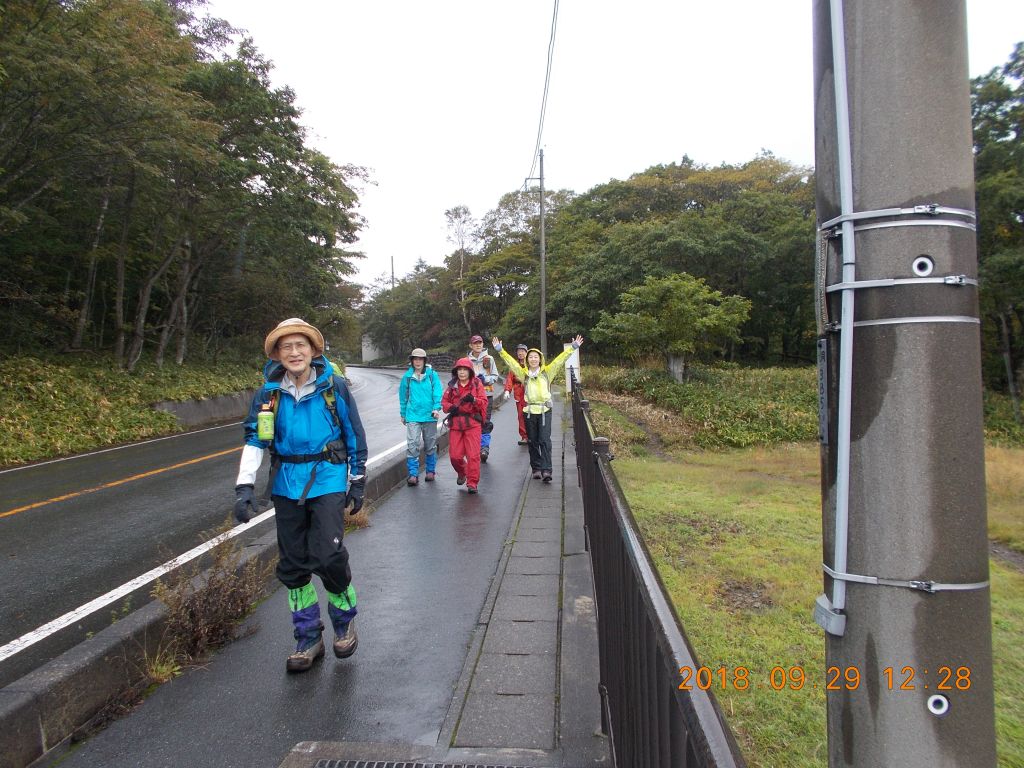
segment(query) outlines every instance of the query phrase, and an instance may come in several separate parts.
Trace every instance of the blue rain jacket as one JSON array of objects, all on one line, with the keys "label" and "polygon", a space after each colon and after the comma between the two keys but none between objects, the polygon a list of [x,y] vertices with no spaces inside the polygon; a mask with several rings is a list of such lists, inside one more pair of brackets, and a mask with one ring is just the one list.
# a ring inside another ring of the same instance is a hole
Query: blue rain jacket
[{"label": "blue rain jacket", "polygon": [[424,423],[435,421],[432,412],[441,410],[441,402],[444,388],[438,375],[429,364],[424,367],[424,374],[420,380],[415,379],[414,370],[410,365],[400,382],[398,393],[401,418],[407,421]]},{"label": "blue rain jacket", "polygon": [[[263,404],[270,402],[276,391],[278,402],[272,453],[289,456],[318,454],[324,451],[326,444],[339,438],[344,441],[348,453],[347,464],[334,464],[325,460],[296,463],[280,462],[271,493],[293,499],[299,499],[315,465],[316,477],[306,496],[311,498],[330,493],[347,491],[349,474],[364,475],[367,456],[365,435],[355,402],[344,378],[334,375],[330,362],[323,355],[313,359],[312,364],[316,373],[315,390],[296,402],[293,396],[281,389],[281,382],[286,372],[284,366],[276,361],[268,361],[264,369],[265,384],[256,392],[244,424],[246,444],[262,448],[271,448],[271,441],[260,441],[257,436],[257,416]],[[336,424],[323,393],[334,386],[337,411],[341,427]]]}]

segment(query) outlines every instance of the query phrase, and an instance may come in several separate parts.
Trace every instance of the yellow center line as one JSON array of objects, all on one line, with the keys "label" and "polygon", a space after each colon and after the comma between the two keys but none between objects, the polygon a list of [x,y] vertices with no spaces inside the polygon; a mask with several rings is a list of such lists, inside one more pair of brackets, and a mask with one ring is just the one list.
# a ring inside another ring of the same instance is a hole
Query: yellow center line
[{"label": "yellow center line", "polygon": [[0,518],[10,516],[25,511],[120,485],[133,481],[204,461],[242,450],[240,446],[193,459],[169,466],[135,475],[130,477],[82,490],[16,508],[0,513]]}]

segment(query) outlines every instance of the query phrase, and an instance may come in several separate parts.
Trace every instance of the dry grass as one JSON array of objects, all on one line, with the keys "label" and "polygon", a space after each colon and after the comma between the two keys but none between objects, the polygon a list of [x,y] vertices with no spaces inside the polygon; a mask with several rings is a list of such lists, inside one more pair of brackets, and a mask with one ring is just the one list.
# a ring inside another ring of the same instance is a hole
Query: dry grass
[{"label": "dry grass", "polygon": [[[812,442],[733,450],[698,451],[678,447],[668,455],[651,456],[650,445],[671,441],[675,427],[671,420],[652,417],[647,406],[633,407],[618,395],[613,406],[591,407],[597,428],[611,439],[619,459],[613,464],[661,577],[702,663],[764,671],[774,665],[823,668],[823,639],[809,609],[820,589],[821,534],[819,446]],[[820,692],[716,692],[752,768],[819,768],[825,764],[824,695]],[[991,568],[996,714],[1000,767],[1024,767],[1024,626],[1024,571],[993,559]],[[1021,552],[1024,539],[1024,449],[986,447],[990,536]],[[587,392],[592,402],[605,399],[605,394]],[[639,425],[627,423],[634,416]]]},{"label": "dry grass", "polygon": [[676,450],[692,443],[694,429],[679,413],[653,405],[634,397],[597,389],[587,389],[586,393],[599,417],[603,417],[601,423],[608,426],[608,436],[612,443],[612,449],[641,446],[655,453],[659,453],[663,450]]},{"label": "dry grass", "polygon": [[[184,667],[202,661],[209,652],[235,639],[240,624],[262,597],[272,575],[274,563],[252,558],[243,563],[241,546],[236,539],[229,539],[211,550],[212,564],[202,573],[198,564],[188,568],[180,568],[155,583],[152,595],[167,606],[168,616],[164,637],[160,647],[147,661],[147,673],[153,682],[163,682],[174,676]],[[231,522],[227,520],[217,533],[223,533],[231,528]]]},{"label": "dry grass", "polygon": [[986,474],[989,532],[991,538],[1020,553],[1024,553],[1024,449],[989,446],[986,449]]}]

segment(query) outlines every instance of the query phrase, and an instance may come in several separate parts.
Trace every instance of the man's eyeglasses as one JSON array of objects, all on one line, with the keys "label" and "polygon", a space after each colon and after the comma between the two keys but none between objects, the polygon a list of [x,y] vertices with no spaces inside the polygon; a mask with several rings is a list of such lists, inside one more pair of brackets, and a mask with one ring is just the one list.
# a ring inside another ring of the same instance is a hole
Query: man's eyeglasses
[{"label": "man's eyeglasses", "polygon": [[310,344],[305,341],[300,341],[298,342],[279,344],[278,349],[282,352],[288,353],[294,350],[300,352],[306,351],[310,348]]}]

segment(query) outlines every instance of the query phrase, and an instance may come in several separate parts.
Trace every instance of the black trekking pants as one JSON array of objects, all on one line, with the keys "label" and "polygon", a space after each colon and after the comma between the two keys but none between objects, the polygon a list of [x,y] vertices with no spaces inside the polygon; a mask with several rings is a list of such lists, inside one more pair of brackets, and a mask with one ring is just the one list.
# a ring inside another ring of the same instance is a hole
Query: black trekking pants
[{"label": "black trekking pants", "polygon": [[344,507],[346,494],[342,492],[307,498],[304,505],[299,505],[296,500],[276,495],[272,497],[275,506],[279,559],[276,571],[277,578],[289,589],[296,589],[306,585],[314,573],[320,577],[326,589],[335,594],[344,593],[351,581],[349,555],[343,543],[344,529]]},{"label": "black trekking pants", "polygon": [[552,457],[551,434],[552,413],[550,411],[542,414],[525,413],[524,417],[530,457],[530,463],[533,470],[552,472]]}]

